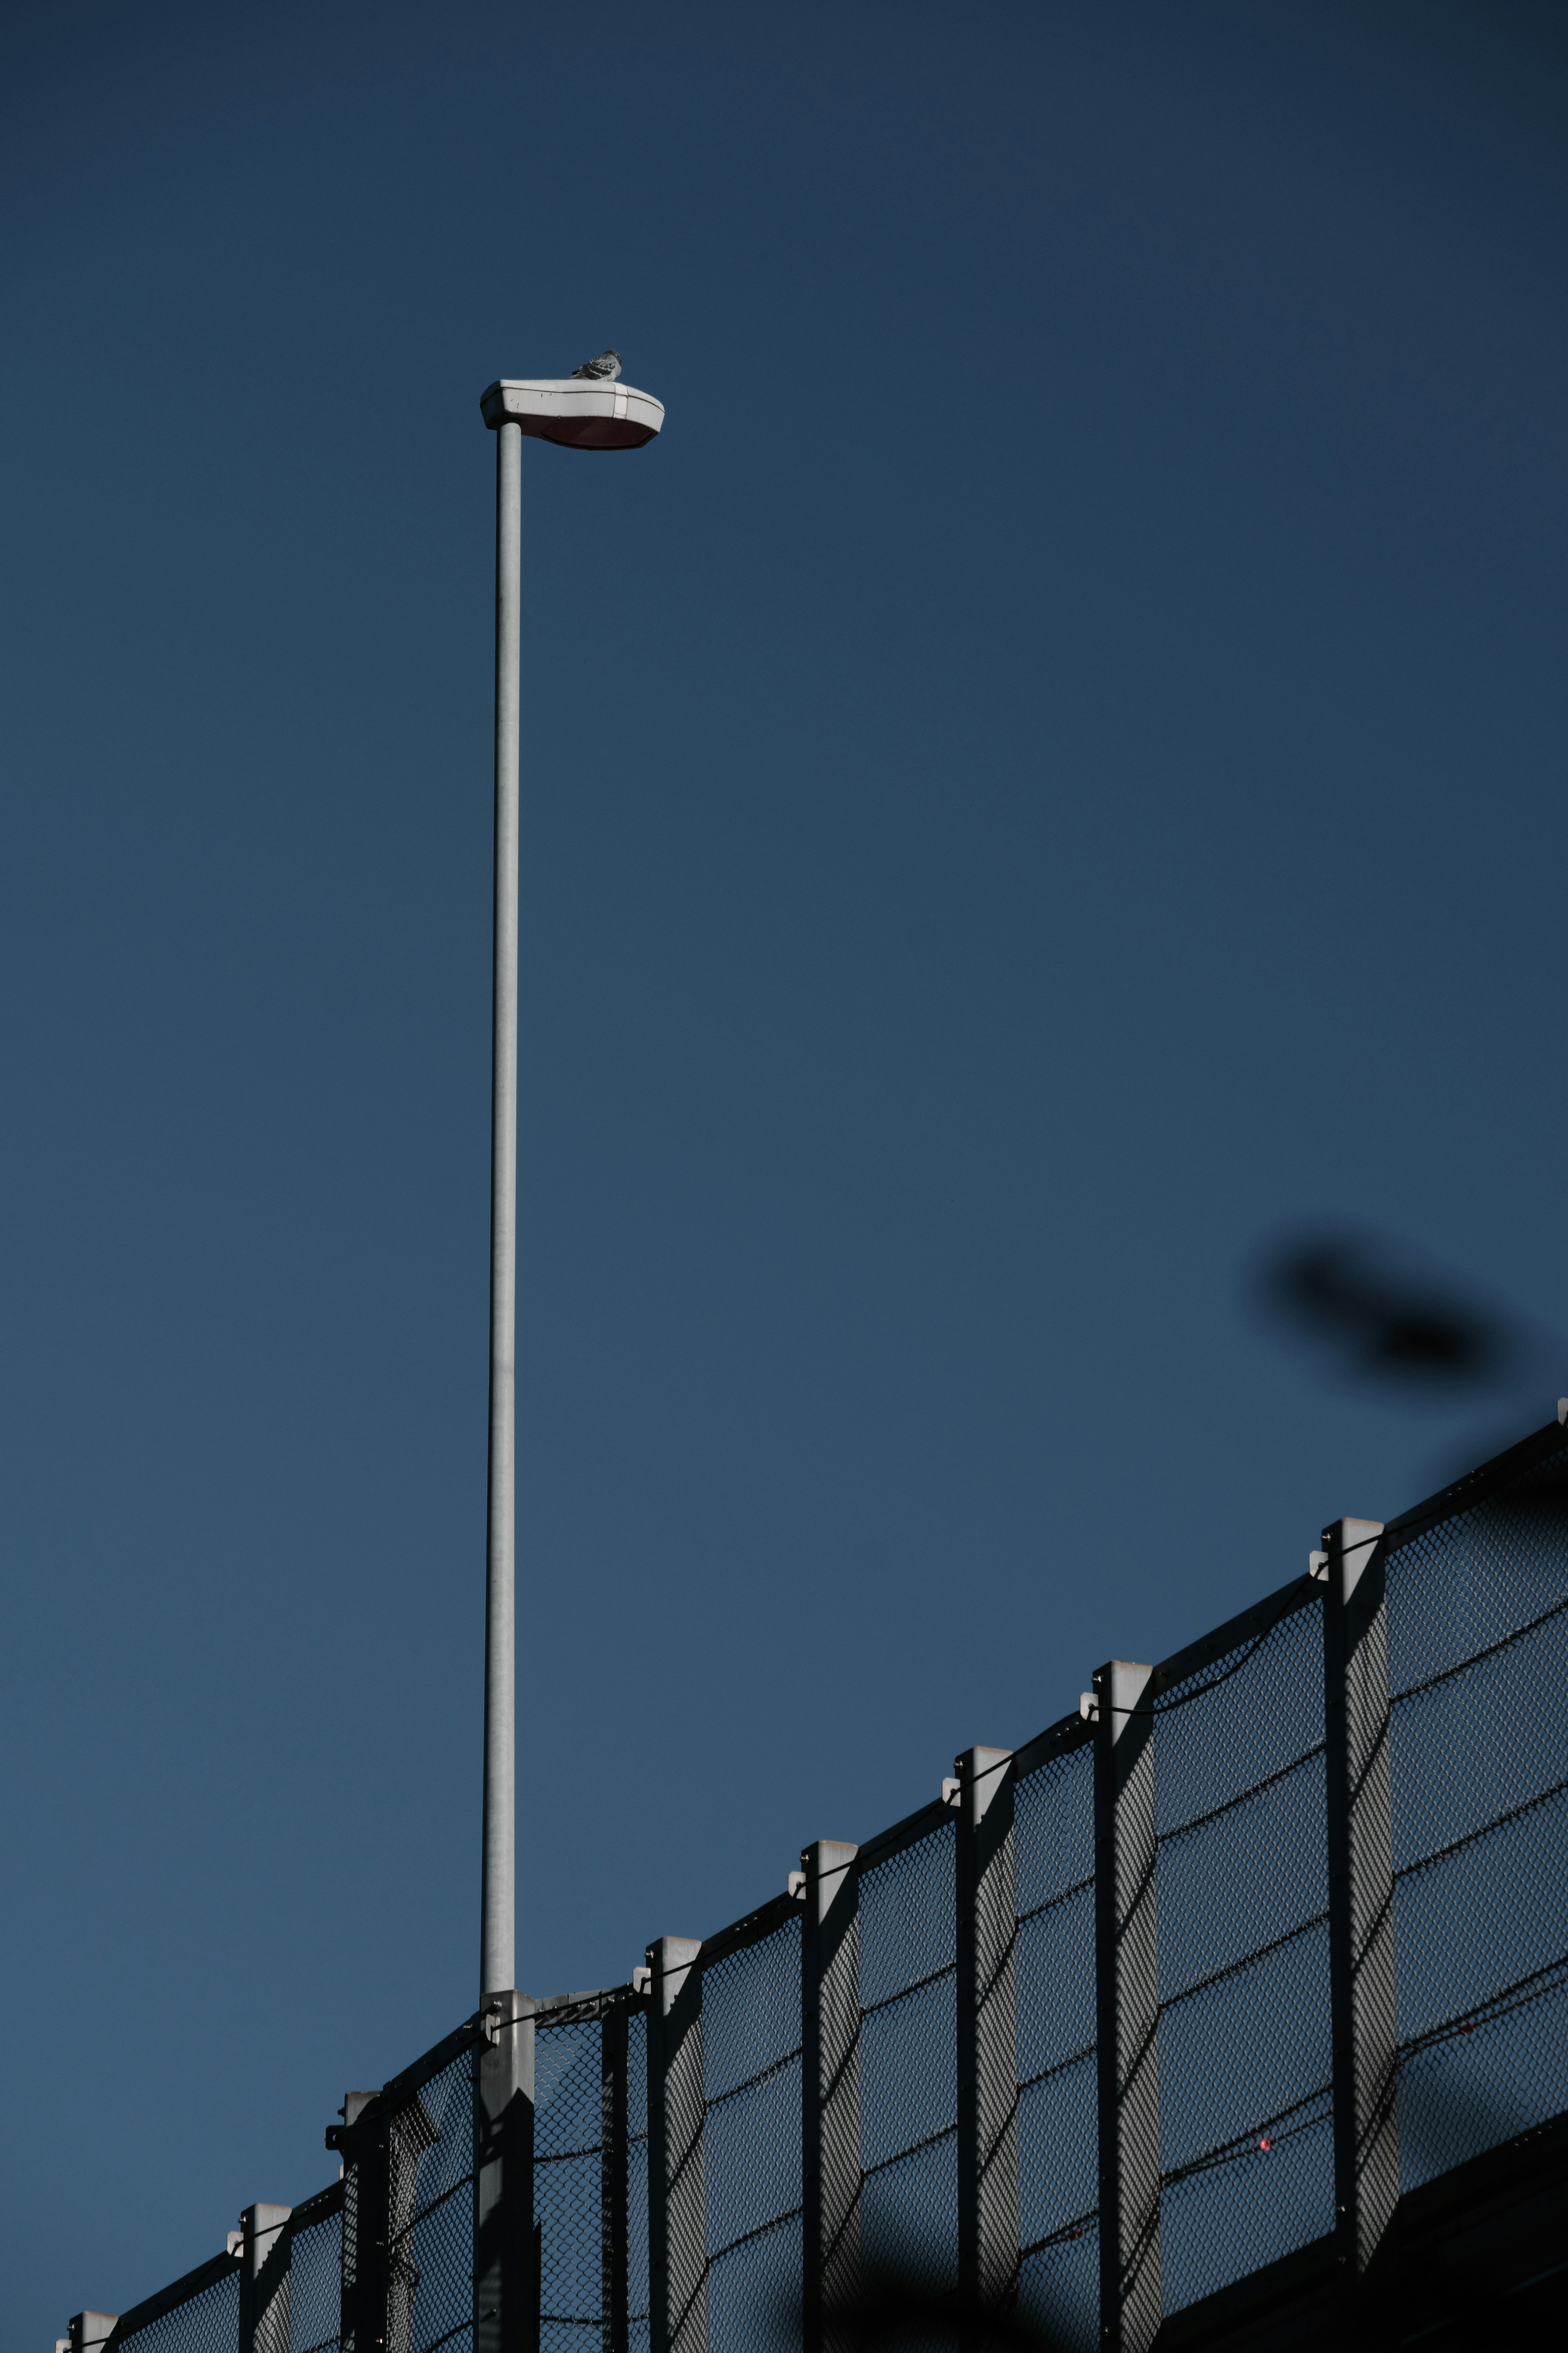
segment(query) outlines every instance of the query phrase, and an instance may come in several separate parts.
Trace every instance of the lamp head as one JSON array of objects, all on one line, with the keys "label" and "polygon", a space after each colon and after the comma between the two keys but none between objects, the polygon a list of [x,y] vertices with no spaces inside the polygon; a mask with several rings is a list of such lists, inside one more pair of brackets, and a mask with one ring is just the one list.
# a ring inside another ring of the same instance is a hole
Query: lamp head
[{"label": "lamp head", "polygon": [[493,429],[515,422],[525,435],[568,448],[588,449],[627,449],[644,447],[658,434],[664,420],[664,406],[650,395],[616,381],[577,376],[565,379],[497,380],[481,395],[481,411],[486,426]]}]

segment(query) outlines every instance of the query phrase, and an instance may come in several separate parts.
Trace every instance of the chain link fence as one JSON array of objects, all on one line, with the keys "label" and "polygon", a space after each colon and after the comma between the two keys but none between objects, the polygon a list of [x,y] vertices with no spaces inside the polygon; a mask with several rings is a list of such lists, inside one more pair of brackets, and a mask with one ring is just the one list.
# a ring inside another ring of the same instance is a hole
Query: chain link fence
[{"label": "chain link fence", "polygon": [[545,2016],[537,2021],[535,2045],[534,2213],[539,2232],[539,2334],[541,2353],[595,2353],[605,2328],[605,2268],[603,2258],[605,2124],[605,2029],[602,2018],[555,2022]]},{"label": "chain link fence", "polygon": [[[807,1881],[694,1950],[696,2096],[691,2196],[650,2198],[652,2078],[670,2061],[647,1971],[610,1992],[527,2005],[534,2056],[526,2158],[506,2160],[532,2255],[511,2274],[505,2327],[475,2310],[481,2016],[344,2118],[344,2178],[289,2215],[265,2263],[247,2240],[97,2335],[73,2323],[76,2353],[671,2353],[658,2340],[650,2214],[695,2237],[679,2260],[706,2353],[779,2353],[800,2338],[806,2284],[851,2246],[862,2280],[896,2275],[948,2329],[966,2281],[1005,2279],[1005,2306],[1058,2348],[1094,2346],[1120,2293],[1105,2168],[1147,2162],[1161,2311],[1177,2313],[1336,2232],[1336,1983],[1331,1935],[1331,1756],[1323,1555],[1315,1571],[1147,1675],[1144,1719],[1157,1987],[1146,2004],[1158,2144],[1142,2158],[1108,2133],[1101,2034],[1118,1961],[1107,1946],[1102,1858],[1121,1786],[1106,1764],[1114,1730],[1089,1705],[1013,1756],[998,1750],[907,1822],[839,1856],[854,1930],[834,1964],[828,2083],[806,2080],[811,1970],[828,1967],[805,1932]],[[1555,1427],[1388,1528],[1378,1543],[1388,1662],[1386,1711],[1400,2189],[1410,2191],[1568,2110],[1568,1442]],[[1008,1787],[991,1847],[962,1792],[999,1773]],[[841,2158],[847,2131],[848,2193],[809,2194]]]},{"label": "chain link fence", "polygon": [[[645,2009],[632,2013],[627,2021],[627,2148],[626,2169],[627,2221],[627,2297],[629,2353],[649,2353],[651,2328],[649,2274],[649,2211],[647,2161],[648,2134],[648,2019]],[[605,2353],[616,2353],[616,2348],[607,2343]]]},{"label": "chain link fence", "polygon": [[439,2346],[462,2353],[472,2336],[474,2133],[472,2052],[463,2050],[393,2110],[390,2118],[391,2178],[389,2233],[390,2310],[385,2337],[386,2353],[434,2353]]},{"label": "chain link fence", "polygon": [[1391,1553],[1387,1573],[1394,1926],[1400,2066],[1398,2120],[1402,2188],[1410,2188],[1568,2108],[1568,1452],[1553,1452],[1466,1510],[1415,1525]]},{"label": "chain link fence", "polygon": [[1160,2021],[1161,2230],[1164,2308],[1175,2310],[1332,2229],[1334,2210],[1323,1681],[1319,1597],[1297,1586],[1281,1598],[1275,1623],[1167,1682],[1153,1699]]},{"label": "chain link fence", "polygon": [[954,1826],[950,1819],[860,1872],[858,1887],[860,1987],[859,2077],[862,2169],[860,2220],[862,2258],[870,2271],[908,2271],[934,2289],[951,2288],[957,2279],[956,1949],[954,1922]]},{"label": "chain link fence", "polygon": [[763,2347],[785,2343],[801,2276],[802,2134],[801,1931],[798,1912],[756,1940],[723,1954],[702,1969],[701,1988],[708,2327],[710,2342]]},{"label": "chain link fence", "polygon": [[342,2192],[335,2186],[292,2212],[289,2231],[289,2274],[288,2353],[338,2353],[341,2331],[341,2278],[342,2253]]},{"label": "chain link fence", "polygon": [[1092,1734],[1082,1720],[1071,1746],[1019,1776],[1015,1797],[1016,1980],[1018,2122],[1018,2309],[1077,2353],[1098,2343],[1100,2306],[1097,2166],[1094,1807]]},{"label": "chain link fence", "polygon": [[129,2348],[129,2353],[233,2353],[238,2333],[240,2265],[230,2257],[209,2263],[152,2302],[156,2308],[143,2321],[133,2312],[112,2339],[117,2350]]}]

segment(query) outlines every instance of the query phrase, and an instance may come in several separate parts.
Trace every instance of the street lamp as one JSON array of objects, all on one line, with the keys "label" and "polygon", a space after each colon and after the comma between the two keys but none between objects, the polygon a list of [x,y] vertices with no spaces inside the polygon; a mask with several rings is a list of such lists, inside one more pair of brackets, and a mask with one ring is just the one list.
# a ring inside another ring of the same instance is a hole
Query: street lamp
[{"label": "street lamp", "polygon": [[515,1987],[515,1329],[521,517],[521,445],[524,436],[586,450],[637,448],[651,441],[662,426],[665,409],[655,397],[613,380],[498,380],[480,397],[484,422],[497,436],[497,514],[492,1154],[485,1705],[481,1899],[481,2001]]}]

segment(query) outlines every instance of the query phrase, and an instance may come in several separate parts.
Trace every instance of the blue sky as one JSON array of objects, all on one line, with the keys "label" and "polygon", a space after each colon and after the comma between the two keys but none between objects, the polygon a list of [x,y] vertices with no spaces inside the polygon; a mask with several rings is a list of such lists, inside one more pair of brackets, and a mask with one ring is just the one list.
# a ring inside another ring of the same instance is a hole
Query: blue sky
[{"label": "blue sky", "polygon": [[1282,1225],[1333,1216],[1387,1228],[1558,1331],[1568,1328],[1561,1177],[1568,369],[1562,160],[1568,37],[1547,7],[1079,5],[637,10],[609,0],[583,23],[529,9],[20,7],[8,19],[0,153],[4,1098],[0,1992],[8,2021],[0,2342],[37,2348],[79,2307],[121,2308],[216,2249],[243,2204],[318,2188],[336,2104],[432,2043],[476,2000],[488,1155],[491,451],[477,397],[497,374],[557,374],[609,342],[669,411],[661,442],[634,459],[526,452],[520,1497],[521,1978],[534,1991],[622,1981],[655,1934],[708,1932],[773,1893],[811,1837],[861,1837],[929,1797],[962,1746],[1021,1740],[1065,1710],[1107,1655],[1156,1659],[1297,1571],[1327,1517],[1403,1508],[1455,1428],[1321,1377],[1248,1314],[1245,1271]]}]

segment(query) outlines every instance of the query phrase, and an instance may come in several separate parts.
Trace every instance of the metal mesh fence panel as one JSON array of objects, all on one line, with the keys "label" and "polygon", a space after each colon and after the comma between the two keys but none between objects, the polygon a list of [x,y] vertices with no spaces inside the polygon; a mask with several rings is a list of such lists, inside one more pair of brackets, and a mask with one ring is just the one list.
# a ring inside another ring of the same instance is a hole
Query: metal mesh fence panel
[{"label": "metal mesh fence panel", "polygon": [[[1385,1573],[1401,2188],[1409,2189],[1568,2109],[1568,1433],[1556,1430],[1519,1450],[1524,1469],[1494,1468],[1386,1534]],[[1153,1757],[1162,2302],[1173,2314],[1334,2229],[1322,1594],[1303,1584],[1188,1653],[1148,1705]],[[1088,2349],[1100,2337],[1094,1736],[1059,1725],[1014,1763],[1010,1905],[997,1856],[974,1863],[974,1944],[963,1981],[975,1996],[976,2146],[1017,2154],[1018,2313],[1058,2344]],[[959,2236],[957,1821],[934,1805],[861,1852],[856,1868],[858,2021],[852,2071],[842,2022],[851,1969],[835,2026],[842,2095],[834,2161],[849,2151],[858,2097],[860,2260],[939,2294],[957,2285]],[[802,2289],[802,1915],[781,1900],[703,1948],[700,2039],[680,2043],[681,2131],[693,2135],[700,2047],[701,2132],[688,2202],[670,2241],[702,2295],[709,2353],[787,2353]],[[389,2089],[342,2140],[349,2170],[289,2224],[288,2353],[435,2353],[472,2337],[475,2047],[472,2020]],[[650,2353],[648,2010],[622,1989],[536,2019],[533,2190],[541,2253],[538,2353],[619,2352],[619,2033],[625,2029],[626,2353]],[[241,2264],[217,2257],[129,2316],[115,2337],[123,2353],[236,2353]],[[980,2157],[972,2221],[981,2258],[1011,2250],[1011,2215]],[[1137,1872],[1147,1869],[1148,1776],[1142,1757],[1135,1813]],[[1127,2162],[1146,2219],[1152,2152],[1142,2142]],[[1140,1947],[1138,2034],[1150,2027],[1145,1944]],[[372,2261],[355,2264],[362,2191]],[[1382,1728],[1379,1686],[1357,1772]],[[837,2229],[849,2202],[840,2165]],[[1017,2107],[1005,2112],[1015,2048]]]},{"label": "metal mesh fence panel", "polygon": [[391,2119],[390,2285],[386,2353],[431,2353],[437,2346],[461,2347],[472,2335],[474,2134],[474,2052],[466,2050],[433,2077]]},{"label": "metal mesh fence panel", "polygon": [[648,2252],[648,2223],[647,2012],[645,2007],[628,2019],[627,2071],[627,2306],[630,2353],[648,2353],[650,2336],[650,2305]]},{"label": "metal mesh fence panel", "polygon": [[1161,2241],[1164,2308],[1171,2312],[1331,2231],[1334,2221],[1321,1604],[1317,1597],[1167,1689],[1154,1701],[1158,1956],[1160,1991]]},{"label": "metal mesh fence panel", "polygon": [[347,2161],[344,2168],[342,2206],[340,2220],[340,2305],[342,2353],[358,2353],[354,2316],[349,2302],[350,2288],[356,2273],[359,2175],[356,2162]]},{"label": "metal mesh fence panel", "polygon": [[788,2344],[801,2279],[801,1922],[795,1914],[765,1936],[704,1968],[701,1989],[707,2250],[707,2339],[713,2353],[739,2353],[739,2348],[782,2348]]},{"label": "metal mesh fence panel", "polygon": [[602,2025],[598,2019],[555,2026],[544,2016],[535,2025],[534,2214],[540,2235],[540,2353],[585,2353],[603,2327],[602,2204]]},{"label": "metal mesh fence panel", "polygon": [[131,2353],[236,2353],[238,2340],[239,2293],[239,2264],[236,2261],[222,2273],[169,2312],[125,2335],[117,2335],[117,2348],[131,2348]]},{"label": "metal mesh fence panel", "polygon": [[1568,1450],[1520,1475],[1489,1499],[1401,1543],[1387,1560],[1391,1769],[1395,1880],[1394,1933],[1401,2060],[1398,2113],[1402,2187],[1409,2188],[1568,2107]]},{"label": "metal mesh fence panel", "polygon": [[289,2225],[289,2353],[337,2353],[340,2340],[340,2274],[342,2226],[341,2200],[319,2219]]},{"label": "metal mesh fence panel", "polygon": [[1019,1779],[1015,1791],[1016,1979],[1018,2094],[1017,2126],[1020,2264],[1017,2300],[1020,2316],[1047,2329],[1061,2346],[1089,2348],[1099,2339],[1093,1749],[1087,1742]]},{"label": "metal mesh fence panel", "polygon": [[867,2268],[898,2267],[940,2289],[953,2285],[957,2277],[955,1826],[950,1818],[919,1841],[861,1870],[858,1882],[860,1998],[859,2073],[862,2163],[861,2246]]}]

